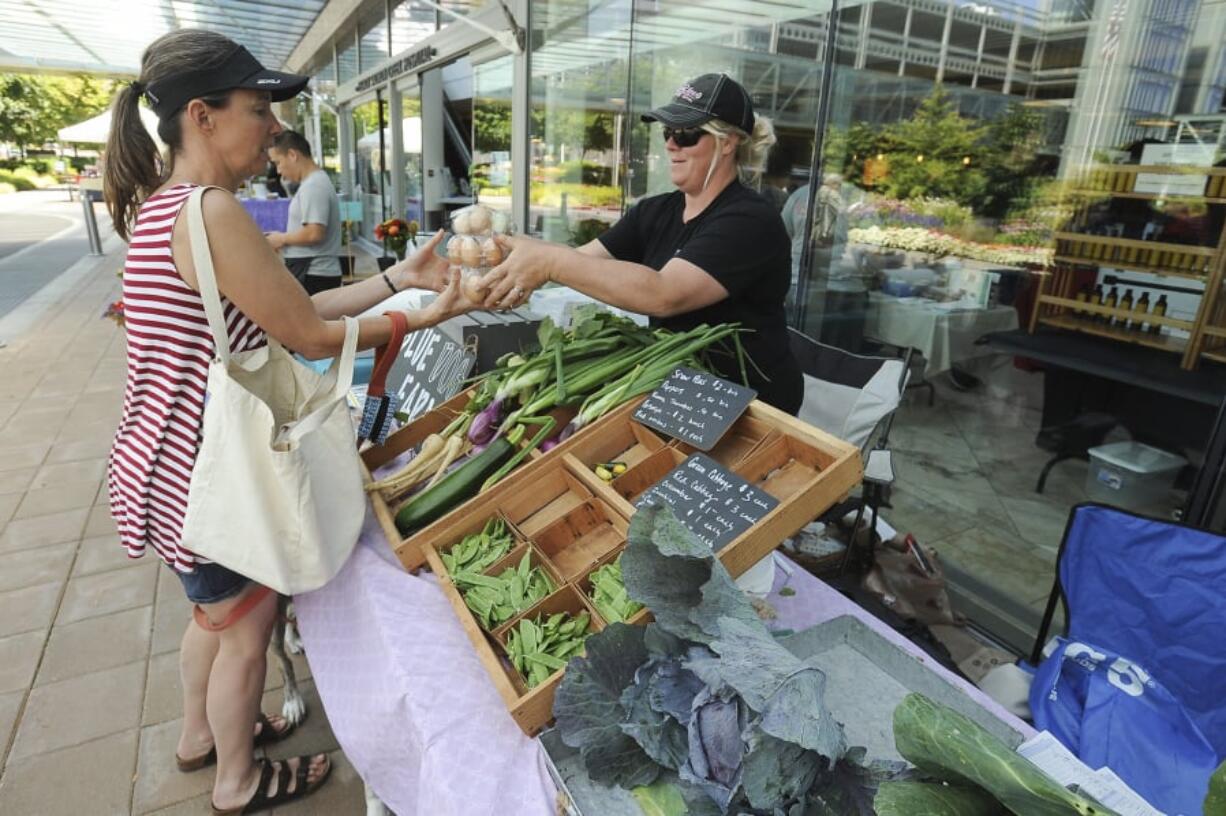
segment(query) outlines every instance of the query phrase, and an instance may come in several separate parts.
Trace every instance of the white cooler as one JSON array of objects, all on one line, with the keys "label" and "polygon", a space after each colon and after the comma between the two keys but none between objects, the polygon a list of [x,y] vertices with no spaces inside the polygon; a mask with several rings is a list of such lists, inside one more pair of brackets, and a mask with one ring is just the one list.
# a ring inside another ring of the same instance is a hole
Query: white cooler
[{"label": "white cooler", "polygon": [[1129,510],[1142,511],[1165,511],[1167,496],[1180,470],[1187,462],[1184,457],[1133,441],[1112,443],[1089,449],[1090,465],[1086,479],[1086,491],[1090,499]]}]

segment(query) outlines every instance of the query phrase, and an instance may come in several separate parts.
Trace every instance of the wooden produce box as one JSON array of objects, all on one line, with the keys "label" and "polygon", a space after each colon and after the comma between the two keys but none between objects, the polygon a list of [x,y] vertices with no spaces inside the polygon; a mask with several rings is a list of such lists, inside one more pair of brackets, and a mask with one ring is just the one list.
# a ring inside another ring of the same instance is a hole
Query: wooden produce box
[{"label": "wooden produce box", "polygon": [[[505,635],[523,616],[533,618],[542,613],[588,611],[595,631],[607,625],[588,598],[591,571],[615,559],[624,550],[634,500],[688,457],[693,450],[631,420],[639,401],[635,400],[572,438],[563,451],[556,450],[518,470],[456,512],[417,533],[411,544],[420,546],[512,716],[527,735],[535,735],[551,720],[553,697],[564,670],[557,670],[547,681],[531,690],[506,657]],[[735,577],[771,553],[777,545],[839,501],[861,480],[861,460],[859,450],[761,402],[754,402],[707,455],[780,501],[777,507],[719,551],[719,558]],[[494,575],[529,552],[560,585],[551,595],[495,631],[487,632],[470,612],[439,555],[496,514],[508,523],[520,543],[512,554],[486,572]],[[612,461],[626,462],[627,471],[608,483],[595,475],[594,465]],[[645,610],[631,618],[631,624],[648,620]]]},{"label": "wooden produce box", "polygon": [[[388,437],[382,445],[369,448],[361,454],[366,482],[373,481],[373,473],[405,452],[418,446],[431,434],[440,432],[462,413],[477,386],[473,386],[417,418]],[[418,542],[441,527],[446,529],[456,519],[466,517],[474,500],[463,503],[430,525],[406,537],[399,534],[394,521],[397,510],[408,500],[407,496],[390,499],[379,492],[371,492],[370,499],[378,522],[393,550],[407,569],[416,570],[427,562]],[[589,435],[601,423],[597,422],[579,431],[547,453],[535,449],[503,482],[521,474],[541,460],[553,461]],[[575,416],[574,408],[560,408],[550,413],[558,421],[553,433],[558,433]],[[627,417],[638,404],[637,399],[605,416],[602,421],[618,416]],[[529,426],[521,444],[526,445],[536,433],[536,428]]]}]

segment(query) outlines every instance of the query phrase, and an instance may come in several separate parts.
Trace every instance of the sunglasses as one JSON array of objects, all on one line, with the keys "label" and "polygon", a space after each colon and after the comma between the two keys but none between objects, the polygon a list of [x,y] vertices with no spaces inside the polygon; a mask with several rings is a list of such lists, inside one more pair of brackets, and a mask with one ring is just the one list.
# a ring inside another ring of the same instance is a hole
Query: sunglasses
[{"label": "sunglasses", "polygon": [[708,132],[699,127],[683,128],[674,128],[666,126],[662,130],[665,143],[671,138],[677,146],[681,148],[687,148],[695,146]]}]

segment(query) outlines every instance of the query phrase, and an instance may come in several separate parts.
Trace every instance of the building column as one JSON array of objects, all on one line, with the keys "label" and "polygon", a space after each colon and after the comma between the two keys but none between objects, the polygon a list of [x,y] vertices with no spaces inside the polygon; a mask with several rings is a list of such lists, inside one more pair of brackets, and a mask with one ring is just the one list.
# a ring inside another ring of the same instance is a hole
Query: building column
[{"label": "building column", "polygon": [[935,80],[937,83],[941,83],[944,78],[953,18],[955,7],[953,0],[947,0],[947,11],[945,19]]},{"label": "building column", "polygon": [[447,196],[445,169],[445,132],[443,123],[445,114],[442,69],[431,69],[420,73],[422,134],[423,188],[423,206],[425,221],[423,228],[431,231],[442,227],[445,215],[442,199]]},{"label": "building column", "polygon": [[533,228],[530,220],[531,148],[530,134],[532,97],[530,63],[531,59],[533,22],[531,16],[531,0],[515,0],[511,5],[514,17],[527,35],[524,49],[513,57],[512,91],[511,154],[512,220],[520,226],[522,232],[527,233]]},{"label": "building column", "polygon": [[905,76],[906,58],[907,49],[909,48],[909,39],[912,25],[913,13],[913,7],[907,6],[902,41],[902,56],[899,61],[898,76],[901,77]]},{"label": "building column", "polygon": [[979,72],[982,66],[984,47],[987,28],[986,23],[981,23],[981,27],[978,42],[975,71],[972,76],[971,87],[976,88],[978,84]]},{"label": "building column", "polygon": [[353,123],[352,110],[349,103],[338,107],[337,115],[338,155],[340,163],[340,190],[341,194],[352,200],[353,194],[353,182],[356,154],[356,145],[353,139]]},{"label": "building column", "polygon": [[[1010,94],[1015,70],[1015,64],[1019,48],[1022,29],[1022,22],[1020,17],[1015,23],[1010,45],[1009,55],[1006,67],[1006,73],[1003,84],[1002,93],[1007,95]],[[1031,74],[1035,70],[1032,62],[1031,69]]]},{"label": "building column", "polygon": [[394,83],[389,83],[386,92],[388,96],[388,121],[387,126],[390,132],[390,143],[389,147],[390,157],[390,214],[395,217],[405,217],[405,167],[403,125],[402,96]]},{"label": "building column", "polygon": [[863,70],[866,66],[868,46],[871,35],[871,22],[873,7],[873,0],[867,0],[862,7],[858,29],[859,32],[855,65],[856,70]]}]

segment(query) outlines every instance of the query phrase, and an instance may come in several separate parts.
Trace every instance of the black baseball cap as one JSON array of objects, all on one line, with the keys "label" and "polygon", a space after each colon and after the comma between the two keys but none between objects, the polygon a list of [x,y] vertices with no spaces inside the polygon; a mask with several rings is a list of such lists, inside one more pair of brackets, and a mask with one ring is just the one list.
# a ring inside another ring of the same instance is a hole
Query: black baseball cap
[{"label": "black baseball cap", "polygon": [[272,101],[284,101],[300,94],[310,77],[265,69],[262,65],[245,47],[236,44],[223,61],[212,67],[172,75],[148,84],[143,91],[152,109],[162,120],[177,112],[192,99],[223,91],[239,88],[270,92]]},{"label": "black baseball cap", "polygon": [[725,74],[710,73],[699,76],[678,88],[670,102],[641,116],[644,122],[658,121],[667,126],[677,128],[695,127],[714,119],[719,119],[748,133],[752,133],[755,119],[752,101],[747,91],[738,83]]}]

